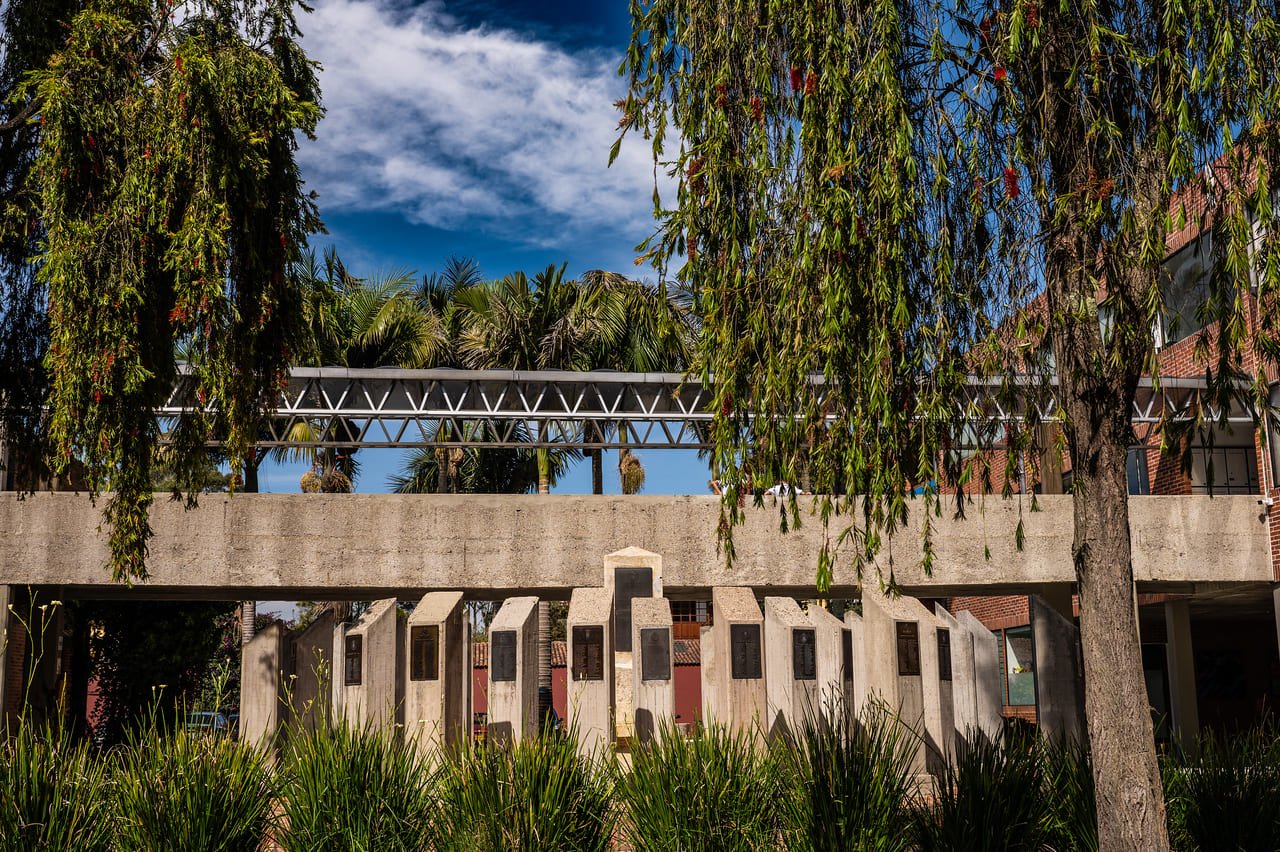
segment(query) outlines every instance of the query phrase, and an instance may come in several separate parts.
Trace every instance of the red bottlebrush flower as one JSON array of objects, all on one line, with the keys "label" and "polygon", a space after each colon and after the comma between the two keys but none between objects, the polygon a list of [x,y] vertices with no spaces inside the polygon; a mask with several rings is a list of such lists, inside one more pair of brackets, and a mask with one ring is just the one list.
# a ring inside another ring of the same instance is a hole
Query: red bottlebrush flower
[{"label": "red bottlebrush flower", "polygon": [[992,30],[992,21],[990,16],[986,16],[981,20],[979,29],[982,40],[985,43],[990,41]]},{"label": "red bottlebrush flower", "polygon": [[803,74],[800,68],[793,66],[790,69],[790,84],[792,92],[796,92],[800,90],[803,84]]},{"label": "red bottlebrush flower", "polygon": [[1025,21],[1027,26],[1032,29],[1038,28],[1039,24],[1039,10],[1037,4],[1032,3],[1027,5],[1025,16]]},{"label": "red bottlebrush flower", "polygon": [[728,417],[733,413],[733,400],[731,396],[726,396],[726,397],[721,406],[721,416]]},{"label": "red bottlebrush flower", "polygon": [[148,145],[144,147],[143,155],[144,159],[150,159],[152,155],[151,149]]},{"label": "red bottlebrush flower", "polygon": [[91,133],[86,135],[85,141],[88,148],[92,150],[96,148],[96,141],[93,135]]},{"label": "red bottlebrush flower", "polygon": [[806,76],[804,84],[804,94],[807,96],[815,93],[818,79],[815,71],[810,70]]},{"label": "red bottlebrush flower", "polygon": [[759,122],[763,120],[763,107],[761,98],[758,96],[753,96],[750,103],[753,116],[756,121]]},{"label": "red bottlebrush flower", "polygon": [[103,396],[102,391],[94,391],[94,400],[95,404],[100,404],[102,400]]},{"label": "red bottlebrush flower", "polygon": [[687,248],[687,255],[690,261],[695,260],[697,253],[697,240],[696,235],[690,234],[687,238],[686,242]]},{"label": "red bottlebrush flower", "polygon": [[997,83],[1004,83],[1007,79],[1007,70],[1002,66],[997,66],[994,70],[994,78]]},{"label": "red bottlebrush flower", "polygon": [[192,261],[192,270],[199,270],[200,266],[200,260],[199,256],[195,256]]},{"label": "red bottlebrush flower", "polygon": [[1017,199],[1020,193],[1019,179],[1017,171],[1012,167],[1007,167],[1004,171],[1004,179],[1006,194],[1010,199]]},{"label": "red bottlebrush flower", "polygon": [[197,390],[197,397],[200,404],[202,405],[206,404],[207,400],[207,391],[202,387]]},{"label": "red bottlebrush flower", "polygon": [[717,96],[716,101],[717,106],[723,108],[727,102],[727,84],[721,83],[716,85]]},{"label": "red bottlebrush flower", "polygon": [[179,55],[175,57],[174,62],[175,68],[179,74],[183,73],[183,57]]},{"label": "red bottlebrush flower", "polygon": [[280,245],[282,249],[287,249],[289,243],[288,238],[283,232],[279,236]]}]

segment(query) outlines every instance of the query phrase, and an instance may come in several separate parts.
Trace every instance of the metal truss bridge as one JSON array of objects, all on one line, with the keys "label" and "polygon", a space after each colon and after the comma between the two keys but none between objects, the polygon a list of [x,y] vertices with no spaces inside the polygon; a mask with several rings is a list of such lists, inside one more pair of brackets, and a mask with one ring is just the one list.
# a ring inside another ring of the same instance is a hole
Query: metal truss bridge
[{"label": "metal truss bridge", "polygon": [[[681,374],[553,371],[359,369],[326,367],[292,369],[287,387],[281,390],[258,447],[388,448],[493,446],[589,449],[706,449],[709,445],[711,389]],[[1052,420],[1057,410],[1052,394],[1036,379],[1023,380],[1013,401],[1000,391],[998,380],[974,380],[970,384],[967,419],[989,423],[1021,419],[1034,410],[1042,422]],[[1157,424],[1168,417],[1185,418],[1203,399],[1204,381],[1190,379],[1164,379],[1157,383],[1145,380],[1134,404],[1133,419],[1140,441],[1150,440]],[[183,374],[158,416],[170,422],[196,405],[193,380]],[[1244,409],[1228,411],[1226,422],[1253,425],[1251,416]],[[1211,418],[1220,412],[1204,407]]]}]

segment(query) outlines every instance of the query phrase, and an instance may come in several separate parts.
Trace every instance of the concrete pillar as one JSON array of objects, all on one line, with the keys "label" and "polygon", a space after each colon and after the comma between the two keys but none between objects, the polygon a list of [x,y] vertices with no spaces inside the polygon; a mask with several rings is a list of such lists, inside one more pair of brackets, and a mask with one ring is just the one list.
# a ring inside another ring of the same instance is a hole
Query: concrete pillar
[{"label": "concrete pillar", "polygon": [[1050,738],[1067,738],[1083,742],[1085,734],[1083,695],[1083,672],[1078,628],[1041,597],[1033,594],[1029,600],[1035,674],[1037,719],[1042,734]]},{"label": "concrete pillar", "polygon": [[471,633],[462,593],[444,591],[425,594],[408,618],[404,649],[402,653],[403,668],[405,737],[425,755],[442,747],[450,748],[469,743],[471,736]]},{"label": "concrete pillar", "polygon": [[614,673],[613,599],[610,591],[602,587],[574,589],[571,596],[566,629],[569,672],[566,681],[568,719],[577,735],[580,753],[587,756],[601,756],[612,746],[615,732],[614,705],[615,678]]},{"label": "concrete pillar", "polygon": [[274,745],[285,705],[283,698],[282,667],[284,652],[284,628],[277,622],[263,629],[242,645],[242,660],[240,694],[239,738],[243,741],[267,749]]},{"label": "concrete pillar", "polygon": [[855,717],[860,717],[870,697],[870,676],[866,654],[867,650],[864,620],[862,615],[851,610],[845,613],[844,622],[851,645],[853,668],[852,699],[852,711]]},{"label": "concrete pillar", "polygon": [[341,625],[342,639],[341,655],[335,655],[335,682],[341,688],[341,711],[347,722],[356,727],[371,726],[378,729],[401,719],[403,691],[400,686],[401,655],[403,629],[394,597],[374,602],[354,623]]},{"label": "concrete pillar", "polygon": [[313,731],[331,718],[331,682],[334,670],[332,665],[334,614],[330,611],[325,611],[305,627],[287,636],[290,678],[286,684],[289,707],[289,717],[286,722],[304,731]]},{"label": "concrete pillar", "polygon": [[823,607],[812,603],[807,614],[810,624],[815,629],[819,710],[827,717],[839,719],[847,713],[857,713],[854,698],[854,681],[855,677],[853,631]]},{"label": "concrete pillar", "polygon": [[[726,725],[737,730],[763,735],[767,723],[766,662],[764,655],[763,616],[752,591],[742,587],[716,587],[712,589],[713,624],[702,628],[700,637],[703,654],[702,676],[704,719]],[[709,656],[706,651],[709,647],[713,649]]]},{"label": "concrete pillar", "polygon": [[1004,724],[1002,683],[1000,669],[1001,661],[998,637],[968,611],[962,611],[955,617],[971,636],[973,651],[975,703],[977,726],[988,738],[994,741],[1002,737]]},{"label": "concrete pillar", "polygon": [[951,706],[952,692],[945,664],[940,665],[938,622],[917,599],[906,597],[893,598],[864,586],[862,600],[869,697],[881,700],[897,713],[902,722],[916,730],[921,735],[921,743],[912,762],[916,775],[939,770],[941,761],[953,752],[954,712]]},{"label": "concrete pillar", "polygon": [[634,736],[634,706],[633,690],[634,678],[631,622],[632,618],[632,601],[637,598],[659,597],[663,595],[662,570],[662,557],[658,554],[636,547],[628,547],[604,556],[603,584],[612,601],[613,634],[615,643],[614,676],[614,690],[616,737],[624,740]]},{"label": "concrete pillar", "polygon": [[978,720],[976,671],[973,635],[940,604],[935,604],[934,615],[949,632],[952,677],[951,684],[954,714],[954,728],[957,735],[971,743],[980,729]]},{"label": "concrete pillar", "polygon": [[803,732],[807,720],[816,720],[821,711],[821,698],[817,667],[816,630],[794,599],[787,597],[766,597],[764,601],[764,635],[768,732],[771,737]]},{"label": "concrete pillar", "polygon": [[1166,601],[1164,605],[1167,637],[1166,648],[1173,735],[1185,748],[1194,752],[1199,734],[1198,704],[1196,686],[1196,678],[1188,599]]},{"label": "concrete pillar", "polygon": [[636,738],[642,743],[656,738],[668,726],[674,723],[675,709],[673,623],[670,604],[665,598],[637,598],[632,601],[632,646],[634,650],[633,691],[635,710],[634,730]]},{"label": "concrete pillar", "polygon": [[538,734],[537,703],[537,672],[538,660],[537,637],[537,597],[507,598],[491,623],[489,630],[488,691],[488,737],[500,741],[516,741]]}]

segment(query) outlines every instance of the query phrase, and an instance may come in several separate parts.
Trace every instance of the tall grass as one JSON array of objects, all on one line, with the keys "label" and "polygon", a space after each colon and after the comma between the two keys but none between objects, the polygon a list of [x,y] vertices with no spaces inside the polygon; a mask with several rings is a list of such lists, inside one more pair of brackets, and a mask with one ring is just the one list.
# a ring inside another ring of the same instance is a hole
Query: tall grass
[{"label": "tall grass", "polygon": [[111,813],[110,784],[105,771],[106,761],[83,742],[73,743],[66,730],[25,725],[18,726],[16,736],[0,745],[0,849],[4,852],[25,852],[32,849],[105,851],[110,848],[114,826]]},{"label": "tall grass", "polygon": [[427,837],[434,809],[431,797],[431,771],[418,763],[413,746],[405,743],[395,729],[356,728],[340,720],[291,737],[285,749],[280,781],[282,821],[275,840],[287,852],[353,852],[421,850],[427,848]]},{"label": "tall grass", "polygon": [[144,850],[181,849],[190,852],[251,852],[257,849],[271,824],[273,793],[267,758],[259,750],[225,737],[187,731],[180,725],[169,731],[157,724],[154,716],[149,724],[130,733],[121,752],[113,789],[117,810],[118,848]]},{"label": "tall grass", "polygon": [[618,796],[625,811],[624,834],[636,850],[678,850],[682,852],[777,849],[785,826],[784,792],[788,789],[789,767],[745,733],[733,733],[724,727],[699,725],[687,740],[669,722],[656,741],[632,751],[630,772],[619,773]]},{"label": "tall grass", "polygon": [[574,737],[554,734],[523,739],[518,743],[487,743],[448,755],[441,765],[438,784],[440,814],[433,831],[434,848],[443,852],[486,852],[490,850],[581,850],[585,852],[610,849],[614,823],[612,812],[612,772],[599,760],[579,755]]},{"label": "tall grass", "polygon": [[822,852],[838,850],[893,852],[909,849],[910,837],[901,827],[909,821],[909,801],[912,788],[911,761],[918,742],[915,733],[901,723],[882,705],[872,704],[857,718],[838,706],[807,720],[789,751],[793,764],[792,777],[797,785],[787,799],[792,848]]},{"label": "tall grass", "polygon": [[1090,755],[1087,746],[1072,740],[1056,742],[1041,740],[1036,746],[1044,769],[1044,792],[1047,808],[1044,816],[1048,823],[1046,837],[1049,845],[1056,850],[1079,852],[1094,852],[1098,849],[1096,799]]},{"label": "tall grass", "polygon": [[1280,736],[1272,722],[1260,728],[1229,737],[1208,732],[1200,738],[1198,755],[1191,757],[1175,753],[1167,756],[1162,763],[1171,838],[1177,848],[1202,852],[1280,849]]}]

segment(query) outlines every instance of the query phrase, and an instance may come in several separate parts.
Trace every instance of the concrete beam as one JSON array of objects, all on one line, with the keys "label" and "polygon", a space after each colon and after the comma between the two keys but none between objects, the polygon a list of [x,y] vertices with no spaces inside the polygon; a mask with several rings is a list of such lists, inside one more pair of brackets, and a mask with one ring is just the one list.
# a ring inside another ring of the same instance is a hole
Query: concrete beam
[{"label": "concrete beam", "polygon": [[[818,553],[824,540],[821,523],[809,515],[798,530],[780,534],[776,509],[750,510],[734,537],[737,560],[730,570],[717,550],[718,496],[342,495],[239,494],[232,497],[206,495],[192,512],[159,494],[153,511],[147,590],[153,595],[187,599],[229,600],[263,598],[366,599],[393,594],[412,598],[434,589],[457,589],[474,598],[491,599],[524,593],[567,599],[571,588],[597,585],[602,557],[633,545],[662,556],[662,591],[671,599],[706,597],[712,586],[737,586],[772,595],[812,597]],[[883,565],[892,555],[897,581],[907,594],[1022,593],[1042,584],[1073,582],[1071,496],[1038,497],[1042,511],[1030,512],[1024,503],[992,497],[970,509],[967,520],[935,519],[933,533],[936,561],[931,577],[922,573],[919,549],[922,508],[911,510],[909,521],[880,556]],[[1143,590],[1186,591],[1197,583],[1274,583],[1266,524],[1252,495],[1134,497],[1130,502],[1134,573]],[[126,589],[108,582],[106,537],[99,510],[83,495],[44,492],[24,497],[0,493],[0,584],[64,585],[68,597],[137,596],[139,587]],[[851,571],[837,570],[831,597],[853,597],[859,593]],[[1014,529],[1024,521],[1025,547],[1016,548]]]}]

